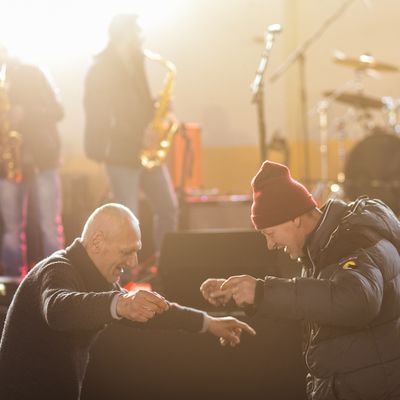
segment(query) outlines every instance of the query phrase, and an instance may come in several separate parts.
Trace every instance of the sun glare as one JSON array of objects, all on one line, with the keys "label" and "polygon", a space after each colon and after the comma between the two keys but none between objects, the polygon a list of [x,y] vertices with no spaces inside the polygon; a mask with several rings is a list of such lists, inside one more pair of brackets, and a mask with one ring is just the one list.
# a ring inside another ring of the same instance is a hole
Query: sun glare
[{"label": "sun glare", "polygon": [[28,60],[37,61],[48,61],[55,58],[60,59],[69,58],[75,54],[90,53],[96,52],[103,47],[106,41],[107,27],[113,15],[120,13],[135,13],[139,15],[139,20],[145,36],[156,35],[166,21],[171,24],[171,18],[176,17],[178,11],[185,4],[185,0],[115,0],[108,2],[100,2],[79,0],[3,0],[0,18],[0,42],[4,43],[11,53]]}]

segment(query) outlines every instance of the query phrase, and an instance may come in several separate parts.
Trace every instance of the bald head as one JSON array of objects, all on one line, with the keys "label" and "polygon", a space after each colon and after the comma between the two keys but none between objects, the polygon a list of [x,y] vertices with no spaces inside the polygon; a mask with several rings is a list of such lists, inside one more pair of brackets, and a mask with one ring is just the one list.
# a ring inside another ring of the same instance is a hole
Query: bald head
[{"label": "bald head", "polygon": [[83,229],[81,237],[81,241],[89,256],[95,265],[108,282],[113,283],[118,280],[124,268],[131,268],[137,264],[137,253],[141,247],[141,236],[138,219],[135,216],[128,208],[122,205],[114,203],[109,203],[98,208],[90,215]]},{"label": "bald head", "polygon": [[129,227],[133,227],[139,230],[139,221],[130,209],[120,204],[114,203],[108,203],[96,209],[89,217],[84,226],[81,237],[83,243],[87,242],[95,233],[100,231],[109,240],[111,240],[120,233],[123,228]]}]

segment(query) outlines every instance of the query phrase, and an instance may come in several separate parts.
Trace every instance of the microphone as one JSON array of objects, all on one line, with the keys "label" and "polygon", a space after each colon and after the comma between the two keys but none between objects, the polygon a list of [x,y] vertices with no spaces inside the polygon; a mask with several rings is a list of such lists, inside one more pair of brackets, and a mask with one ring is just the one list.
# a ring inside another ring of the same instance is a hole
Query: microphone
[{"label": "microphone", "polygon": [[264,32],[263,36],[258,36],[253,38],[253,41],[256,43],[260,44],[264,44],[266,40],[268,34],[273,35],[276,33],[279,33],[283,30],[282,25],[278,24],[273,24],[268,26],[266,31]]},{"label": "microphone", "polygon": [[282,30],[282,25],[278,24],[273,24],[268,26],[267,31],[270,33],[280,33]]}]

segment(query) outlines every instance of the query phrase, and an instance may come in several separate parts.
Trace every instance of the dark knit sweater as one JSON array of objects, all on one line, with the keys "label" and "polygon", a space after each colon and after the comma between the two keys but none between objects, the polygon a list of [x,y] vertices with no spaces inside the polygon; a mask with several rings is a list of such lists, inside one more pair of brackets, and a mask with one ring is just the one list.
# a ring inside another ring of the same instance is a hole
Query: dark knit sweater
[{"label": "dark knit sweater", "polygon": [[[117,285],[111,285],[101,275],[88,256],[80,241],[76,240],[69,248],[55,253],[35,266],[21,283],[9,308],[0,345],[0,399],[12,400],[17,399],[79,399],[82,384],[89,358],[89,350],[101,330],[109,323],[114,321],[111,315],[110,308],[112,298],[122,289]],[[169,311],[145,324],[129,322],[125,320],[117,321],[139,328],[179,328],[195,332],[201,329],[203,317],[199,311],[182,307],[173,304]]]}]

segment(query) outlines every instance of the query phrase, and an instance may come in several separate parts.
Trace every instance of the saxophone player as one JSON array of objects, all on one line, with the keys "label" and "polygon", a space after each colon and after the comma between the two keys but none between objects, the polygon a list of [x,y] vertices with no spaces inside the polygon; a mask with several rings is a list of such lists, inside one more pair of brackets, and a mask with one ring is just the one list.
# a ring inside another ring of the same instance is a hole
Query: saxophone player
[{"label": "saxophone player", "polygon": [[[155,220],[154,231],[154,239],[155,255],[159,251],[164,234],[176,230],[178,203],[167,168],[163,163],[151,169],[142,166],[140,156],[143,144],[149,136],[149,131],[155,112],[155,105],[151,94],[145,69],[145,51],[142,47],[142,37],[136,14],[122,14],[114,17],[109,25],[107,46],[95,58],[86,76],[84,100],[85,116],[85,151],[88,157],[105,165],[113,194],[113,200],[126,206],[137,214],[139,195],[140,190],[146,196],[152,208]],[[126,280],[131,277],[127,273]]]},{"label": "saxophone player", "polygon": [[[28,200],[32,200],[35,207],[31,208],[40,230],[42,247],[40,256],[46,256],[63,247],[64,241],[61,220],[61,196],[58,169],[60,154],[60,141],[56,125],[63,117],[63,111],[55,90],[44,72],[37,66],[22,62],[9,55],[5,47],[0,44],[0,61],[5,79],[4,87],[7,103],[7,118],[5,134],[17,132],[20,139],[17,157],[13,165],[19,173],[0,173],[0,216],[2,221],[1,262],[4,274],[8,276],[19,276],[27,264],[25,231]],[[6,146],[1,146],[0,151],[8,151]]]}]

